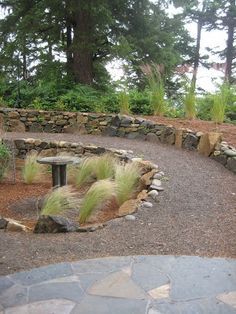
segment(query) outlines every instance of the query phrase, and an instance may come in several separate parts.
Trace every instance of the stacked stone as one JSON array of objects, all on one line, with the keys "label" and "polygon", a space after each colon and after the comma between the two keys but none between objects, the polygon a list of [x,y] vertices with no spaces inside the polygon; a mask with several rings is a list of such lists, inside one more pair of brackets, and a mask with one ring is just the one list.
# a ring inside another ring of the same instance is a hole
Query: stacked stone
[{"label": "stacked stone", "polygon": [[[197,132],[187,129],[176,129],[170,125],[159,124],[142,118],[137,118],[125,115],[93,113],[62,112],[58,111],[24,110],[18,109],[0,108],[0,122],[6,131],[28,132],[71,133],[101,135],[123,137],[131,139],[138,139],[148,141],[154,143],[163,143],[190,150],[195,150],[208,157],[209,156],[218,161],[230,170],[236,173],[235,149],[222,141],[221,134],[213,132],[205,133]],[[77,154],[81,154],[84,149],[76,144],[74,148],[71,143],[70,149]],[[35,150],[40,151],[44,145],[42,141]],[[22,155],[28,150],[28,145],[25,152],[22,148]],[[215,147],[221,142],[222,147]],[[59,148],[57,146],[51,147],[47,149]],[[70,147],[59,147],[65,150]]]}]

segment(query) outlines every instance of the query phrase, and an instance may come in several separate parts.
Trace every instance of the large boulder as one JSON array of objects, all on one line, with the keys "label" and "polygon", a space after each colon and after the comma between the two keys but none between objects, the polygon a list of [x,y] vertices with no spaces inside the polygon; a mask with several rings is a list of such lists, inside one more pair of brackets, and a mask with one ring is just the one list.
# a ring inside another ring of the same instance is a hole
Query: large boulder
[{"label": "large boulder", "polygon": [[200,138],[200,140],[198,145],[198,149],[199,153],[203,154],[203,155],[208,157],[209,156],[213,153],[214,150],[216,145],[222,140],[222,136],[221,133],[213,132],[203,134]]},{"label": "large boulder", "polygon": [[43,215],[41,216],[40,216],[34,229],[34,233],[53,233],[72,232],[77,231],[77,229],[80,226],[66,218],[61,216]]}]

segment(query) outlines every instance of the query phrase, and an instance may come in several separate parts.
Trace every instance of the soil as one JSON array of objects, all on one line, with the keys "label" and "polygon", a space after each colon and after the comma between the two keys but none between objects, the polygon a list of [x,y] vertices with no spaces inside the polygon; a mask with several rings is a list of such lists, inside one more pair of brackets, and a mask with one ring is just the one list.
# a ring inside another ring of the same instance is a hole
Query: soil
[{"label": "soil", "polygon": [[[76,142],[91,143],[101,146],[133,150],[137,156],[141,156],[156,163],[165,174],[167,180],[163,182],[164,190],[159,196],[159,202],[154,204],[153,208],[143,209],[137,212],[135,221],[128,221],[123,218],[112,220],[105,228],[89,233],[48,234],[14,233],[0,231],[0,274],[2,275],[58,262],[73,261],[89,258],[111,256],[157,254],[216,256],[236,258],[236,178],[234,174],[215,161],[190,151],[179,150],[171,146],[118,138],[96,136],[65,134],[44,134],[28,133],[27,137],[35,138],[61,140]],[[12,138],[25,137],[25,133],[8,133],[5,137]],[[8,195],[4,195],[2,199],[10,199],[12,193],[9,186]],[[42,192],[39,186],[38,195]],[[19,198],[24,197],[20,193]],[[16,186],[15,191],[20,187]]]},{"label": "soil", "polygon": [[151,120],[161,124],[170,125],[171,125],[177,128],[186,128],[198,132],[196,131],[207,132],[218,132],[222,133],[223,140],[227,142],[231,145],[235,147],[236,147],[236,125],[227,123],[217,124],[213,122],[196,119],[192,120],[183,119],[171,118],[164,117],[148,116],[144,116],[145,119]]}]

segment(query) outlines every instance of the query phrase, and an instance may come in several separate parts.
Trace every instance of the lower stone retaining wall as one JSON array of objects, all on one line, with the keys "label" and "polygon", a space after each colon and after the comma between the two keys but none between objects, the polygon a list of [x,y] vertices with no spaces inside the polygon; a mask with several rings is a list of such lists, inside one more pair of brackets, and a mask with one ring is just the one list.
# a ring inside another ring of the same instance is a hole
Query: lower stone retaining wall
[{"label": "lower stone retaining wall", "polygon": [[[197,132],[187,129],[175,129],[173,126],[160,124],[141,118],[137,118],[123,115],[88,113],[66,112],[27,110],[3,108],[0,108],[0,125],[5,130],[9,132],[13,131],[18,132],[27,132],[74,133],[100,135],[123,137],[131,139],[139,139],[157,143],[161,142],[165,144],[174,145],[178,148],[182,148],[190,150],[196,150],[203,155],[208,156],[221,163],[230,170],[236,173],[236,150],[225,142],[222,142],[221,135],[213,132],[207,133]],[[35,146],[37,150],[44,146],[45,141]],[[71,148],[78,151],[82,148],[77,147],[73,148],[71,143]],[[51,147],[47,149],[54,149],[57,147]],[[16,144],[17,148],[20,144]]]},{"label": "lower stone retaining wall", "polygon": [[[31,152],[37,152],[39,155],[39,157],[48,157],[57,155],[62,154],[78,157],[97,155],[104,154],[102,153],[110,152],[121,159],[126,160],[134,158],[132,151],[123,150],[107,148],[91,145],[84,145],[81,143],[73,143],[62,141],[48,141],[30,138],[25,138],[27,139],[21,138],[23,139],[17,139],[13,141],[15,149],[15,157],[17,158],[24,159],[27,154]],[[3,142],[9,142],[9,140],[3,140]]]}]

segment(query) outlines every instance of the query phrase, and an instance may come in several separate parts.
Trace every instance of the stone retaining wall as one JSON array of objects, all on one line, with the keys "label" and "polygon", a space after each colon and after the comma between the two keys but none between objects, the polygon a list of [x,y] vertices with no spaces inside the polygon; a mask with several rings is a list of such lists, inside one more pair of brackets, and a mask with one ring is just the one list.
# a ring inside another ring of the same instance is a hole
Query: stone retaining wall
[{"label": "stone retaining wall", "polygon": [[0,123],[6,131],[27,132],[72,133],[102,135],[124,137],[131,139],[140,139],[156,143],[160,142],[165,144],[174,145],[178,148],[182,148],[190,150],[196,150],[203,155],[208,156],[221,163],[230,170],[236,173],[236,149],[221,140],[221,134],[212,132],[208,133],[197,132],[187,129],[175,129],[173,126],[160,124],[141,118],[137,118],[123,115],[88,113],[67,112],[45,111],[0,108]]}]

